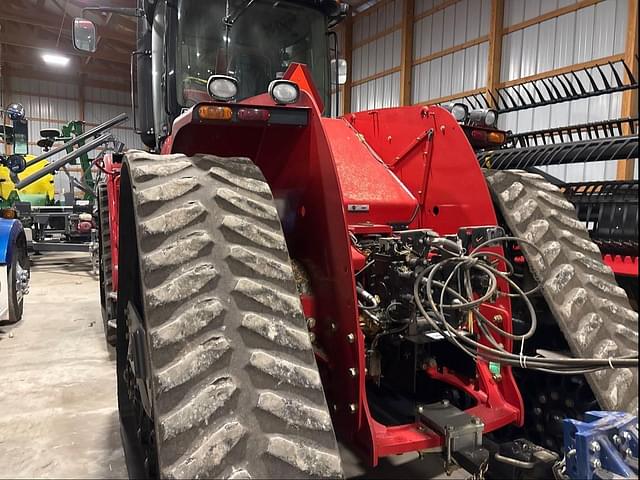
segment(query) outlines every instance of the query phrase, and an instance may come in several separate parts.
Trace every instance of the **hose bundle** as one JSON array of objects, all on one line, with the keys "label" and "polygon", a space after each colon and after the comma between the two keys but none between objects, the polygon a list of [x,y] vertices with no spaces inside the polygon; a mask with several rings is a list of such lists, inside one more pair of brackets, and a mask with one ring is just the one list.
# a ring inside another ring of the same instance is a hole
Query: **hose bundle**
[{"label": "hose bundle", "polygon": [[[535,250],[543,261],[544,257],[536,245],[524,239],[510,236],[504,236],[481,243],[469,254],[463,251],[454,252],[450,249],[442,249],[446,256],[422,270],[415,280],[413,291],[415,303],[419,311],[434,329],[476,361],[498,362],[507,365],[558,374],[585,374],[608,368],[638,368],[638,354],[619,357],[601,358],[549,358],[538,355],[532,356],[524,354],[525,341],[534,335],[537,325],[536,311],[529,297],[541,289],[543,285],[538,281],[536,287],[526,292],[510,278],[515,270],[510,261],[501,254],[483,249],[498,242],[509,241],[523,243]],[[525,333],[517,334],[506,331],[482,315],[479,308],[497,295],[521,298],[529,314],[529,327]],[[456,328],[447,321],[446,313],[455,311],[474,315],[479,330],[487,341],[488,345],[472,338],[467,331]],[[488,281],[488,285],[483,293],[474,298],[471,280],[474,273],[481,273]],[[520,344],[518,354],[509,352],[494,337],[493,332]],[[499,279],[504,280],[515,293],[499,291]],[[496,261],[506,264],[506,271],[501,271],[496,265]],[[445,293],[454,298],[445,304]],[[462,278],[461,284],[456,285],[455,278]],[[441,280],[445,271],[449,272],[445,280]],[[425,301],[431,311],[427,312]]]}]

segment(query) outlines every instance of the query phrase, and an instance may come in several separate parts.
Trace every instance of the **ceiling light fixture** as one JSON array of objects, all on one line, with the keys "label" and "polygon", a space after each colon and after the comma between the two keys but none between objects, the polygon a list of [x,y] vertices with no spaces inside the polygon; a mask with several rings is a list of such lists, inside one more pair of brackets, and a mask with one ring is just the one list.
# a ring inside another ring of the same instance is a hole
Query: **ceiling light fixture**
[{"label": "ceiling light fixture", "polygon": [[69,63],[70,59],[64,56],[56,54],[42,54],[42,58],[46,64],[57,66],[65,66]]}]

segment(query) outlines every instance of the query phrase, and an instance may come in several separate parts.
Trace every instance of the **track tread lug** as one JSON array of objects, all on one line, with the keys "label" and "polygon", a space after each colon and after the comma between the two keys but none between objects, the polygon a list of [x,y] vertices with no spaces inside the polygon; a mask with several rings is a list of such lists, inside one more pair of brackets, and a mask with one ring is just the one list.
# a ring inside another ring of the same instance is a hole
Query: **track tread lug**
[{"label": "track tread lug", "polygon": [[[599,248],[589,238],[586,228],[577,218],[573,205],[565,199],[561,190],[545,181],[541,176],[513,170],[493,171],[485,169],[485,177],[496,202],[513,234],[529,239],[542,248],[547,270],[533,250],[523,245],[522,249],[529,262],[529,268],[534,276],[544,281],[543,293],[574,356],[605,358],[638,352],[638,335],[628,334],[638,330],[638,315],[631,308],[625,294],[615,283],[615,278],[610,268],[603,264]],[[638,369],[607,369],[585,375],[602,409],[631,411],[637,409]],[[517,205],[527,205],[526,215],[515,213],[509,200],[516,197],[514,190],[518,190]],[[614,378],[623,379],[631,383],[624,388],[612,389]],[[537,204],[531,214],[532,206],[531,201]],[[524,188],[513,186],[520,183]]]},{"label": "track tread lug", "polygon": [[[124,156],[123,177],[133,198],[144,317],[146,321],[146,343],[155,429],[160,478],[282,478],[295,472],[295,478],[310,477],[329,469],[340,477],[340,457],[295,280],[273,195],[259,168],[246,158],[223,158],[212,155],[156,155],[133,151]],[[306,465],[277,460],[265,450],[274,435],[292,442],[314,462]]]}]

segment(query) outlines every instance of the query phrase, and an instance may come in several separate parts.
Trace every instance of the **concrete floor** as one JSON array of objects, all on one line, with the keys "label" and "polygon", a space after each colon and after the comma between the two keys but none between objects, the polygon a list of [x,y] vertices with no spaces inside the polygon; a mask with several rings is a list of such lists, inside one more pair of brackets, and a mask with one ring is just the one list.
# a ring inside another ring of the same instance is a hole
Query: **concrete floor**
[{"label": "concrete floor", "polygon": [[[26,298],[23,320],[15,326],[0,325],[0,478],[127,478],[127,472],[120,440],[115,393],[115,363],[108,353],[104,339],[100,314],[97,278],[91,274],[89,255],[56,253],[32,258],[31,292]],[[466,472],[459,470],[448,476],[443,472],[441,456],[434,454],[420,460],[413,454],[383,460],[376,470],[367,469],[353,452],[341,445],[341,453],[347,478],[440,478],[459,479],[468,478]]]}]

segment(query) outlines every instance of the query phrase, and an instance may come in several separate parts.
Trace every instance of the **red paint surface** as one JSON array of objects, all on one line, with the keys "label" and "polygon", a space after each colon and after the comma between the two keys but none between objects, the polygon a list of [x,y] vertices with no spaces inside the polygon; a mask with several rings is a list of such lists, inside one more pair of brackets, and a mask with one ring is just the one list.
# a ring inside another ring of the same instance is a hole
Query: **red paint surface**
[{"label": "red paint surface", "polygon": [[121,164],[113,161],[113,155],[108,153],[103,156],[104,167],[107,177],[106,181],[109,216],[110,233],[112,254],[111,260],[112,264],[112,287],[113,291],[117,292],[118,286],[118,257],[119,247],[118,243],[119,235],[119,204],[120,182],[120,176]]},{"label": "red paint surface", "polygon": [[639,269],[638,257],[605,254],[603,258],[604,263],[609,266],[616,275],[638,277]]},{"label": "red paint surface", "polygon": [[[174,121],[172,134],[163,144],[162,153],[208,154],[249,157],[261,168],[278,203],[283,205],[282,223],[291,256],[303,264],[311,279],[313,294],[301,297],[305,315],[315,317],[316,356],[336,430],[362,452],[370,464],[377,465],[379,457],[440,446],[443,440],[432,432],[418,430],[416,424],[387,427],[371,418],[366,395],[364,337],[360,330],[355,298],[354,273],[364,266],[364,256],[352,247],[348,233],[391,233],[391,224],[404,223],[413,228],[430,228],[441,234],[453,234],[461,227],[498,224],[488,190],[474,153],[462,131],[450,114],[441,108],[415,106],[351,114],[345,119],[328,119],[320,117],[323,106],[306,68],[291,67],[285,77],[299,83],[302,97],[295,105],[278,108],[299,108],[308,112],[308,126],[209,123],[197,120],[190,109]],[[476,378],[471,382],[450,371],[425,370],[425,375],[467,391],[478,402],[468,413],[481,417],[486,432],[523,420],[522,400],[509,368],[502,368],[502,378],[496,382],[485,363],[478,363]],[[502,328],[511,329],[511,311],[508,298],[502,296],[495,304],[483,307],[487,315],[502,315]],[[274,107],[274,102],[266,93],[240,102],[245,105]],[[354,203],[370,205],[366,213],[347,213],[346,206]],[[112,239],[117,239],[117,201],[112,210]],[[115,176],[109,191],[117,198],[118,182]],[[353,367],[358,373],[355,378],[347,373]],[[348,342],[348,334],[355,334],[354,342]],[[349,405],[355,405],[355,413],[350,413]],[[117,265],[117,244],[113,258]],[[509,349],[510,341],[500,339]]]}]

